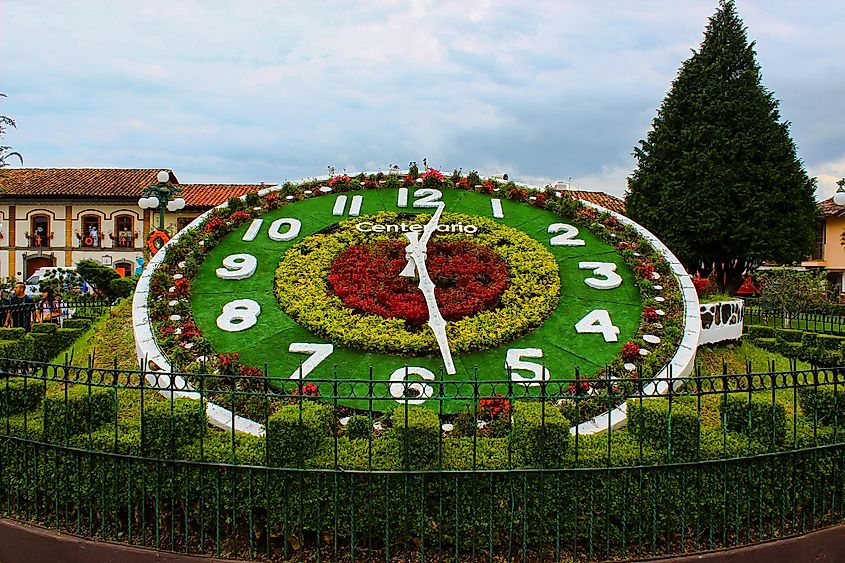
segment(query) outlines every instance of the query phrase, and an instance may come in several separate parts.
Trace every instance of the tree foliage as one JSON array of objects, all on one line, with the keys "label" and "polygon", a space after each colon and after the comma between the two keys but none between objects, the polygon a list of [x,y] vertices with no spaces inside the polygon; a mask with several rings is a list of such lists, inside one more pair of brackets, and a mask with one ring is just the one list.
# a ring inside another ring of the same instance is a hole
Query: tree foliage
[{"label": "tree foliage", "polygon": [[135,284],[133,280],[126,278],[121,278],[119,274],[114,270],[96,261],[87,259],[83,259],[78,262],[77,267],[77,271],[81,277],[88,281],[94,288],[97,295],[104,298],[109,298],[124,297],[130,294]]},{"label": "tree foliage", "polygon": [[748,42],[745,29],[732,0],[721,0],[718,10],[710,19],[700,49],[683,63],[647,135],[633,152],[639,166],[629,178],[625,204],[630,216],[654,232],[679,256],[689,270],[706,276],[715,268],[721,285],[736,283],[743,273],[765,261],[792,263],[808,255],[814,241],[817,213],[814,197],[815,179],[810,179],[797,157],[788,122],[781,121],[776,98],[762,84],[753,42]]},{"label": "tree foliage", "polygon": [[824,272],[799,271],[789,268],[779,268],[758,273],[757,277],[761,286],[761,302],[764,306],[781,311],[785,319],[794,314],[815,309],[827,301],[827,280]]},{"label": "tree foliage", "polygon": [[[11,146],[0,145],[0,168],[8,166],[10,157],[16,157],[23,165],[23,158],[21,154],[12,150]],[[8,128],[10,127],[14,128],[16,125],[13,119],[4,115],[0,115],[0,139],[4,136]],[[6,97],[6,95],[0,92],[0,97]]]}]

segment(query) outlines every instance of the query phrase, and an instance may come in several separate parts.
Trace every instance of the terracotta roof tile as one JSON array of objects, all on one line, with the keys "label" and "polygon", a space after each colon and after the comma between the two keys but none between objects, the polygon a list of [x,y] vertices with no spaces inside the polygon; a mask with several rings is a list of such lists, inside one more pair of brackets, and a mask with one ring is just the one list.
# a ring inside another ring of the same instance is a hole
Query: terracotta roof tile
[{"label": "terracotta roof tile", "polygon": [[269,187],[269,185],[263,184],[181,184],[182,190],[182,196],[186,201],[186,207],[197,207],[208,208],[216,206],[225,202],[234,197],[238,197],[250,192]]},{"label": "terracotta roof tile", "polygon": [[[7,168],[0,171],[0,197],[20,198],[33,197],[49,198],[74,197],[103,198],[138,198],[143,188],[156,182],[156,176],[160,169],[108,169],[86,168]],[[170,171],[172,181],[179,183],[174,174]]]},{"label": "terracotta roof tile", "polygon": [[561,190],[560,193],[567,194],[576,199],[584,200],[624,215],[625,213],[625,205],[623,200],[602,192],[587,191],[579,190]]},{"label": "terracotta roof tile", "polygon": [[822,215],[827,217],[832,216],[840,216],[845,215],[845,206],[836,205],[831,197],[827,199],[817,203],[817,207]]}]

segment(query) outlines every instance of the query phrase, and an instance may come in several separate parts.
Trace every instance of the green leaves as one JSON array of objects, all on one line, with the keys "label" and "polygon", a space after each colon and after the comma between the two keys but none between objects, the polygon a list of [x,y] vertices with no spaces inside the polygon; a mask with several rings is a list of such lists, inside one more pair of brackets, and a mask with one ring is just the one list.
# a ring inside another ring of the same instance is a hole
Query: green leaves
[{"label": "green leaves", "polygon": [[654,232],[679,256],[689,269],[708,273],[714,266],[721,275],[738,276],[748,267],[767,261],[790,263],[806,257],[813,241],[817,215],[814,199],[815,180],[808,177],[799,159],[786,122],[780,122],[778,102],[762,84],[753,44],[748,42],[745,29],[732,1],[725,1],[710,20],[700,50],[683,63],[647,135],[633,152],[639,166],[630,177],[626,202],[629,216]]}]

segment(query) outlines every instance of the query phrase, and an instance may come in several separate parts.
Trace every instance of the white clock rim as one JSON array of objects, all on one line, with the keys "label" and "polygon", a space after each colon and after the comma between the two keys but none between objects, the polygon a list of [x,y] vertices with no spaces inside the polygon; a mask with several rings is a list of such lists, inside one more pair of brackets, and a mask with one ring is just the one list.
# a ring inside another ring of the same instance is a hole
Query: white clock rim
[{"label": "white clock rim", "polygon": [[[186,232],[195,228],[216,210],[228,208],[228,201],[202,214],[177,233],[156,253],[145,267],[138,281],[132,304],[133,327],[138,361],[146,381],[166,397],[200,399],[201,397],[182,376],[171,374],[171,364],[159,346],[149,322],[147,303],[153,274],[164,260],[168,246],[176,242]],[[684,304],[683,336],[673,356],[653,380],[643,388],[643,394],[657,397],[665,395],[671,388],[675,390],[692,371],[701,329],[698,296],[690,277],[679,260],[653,233],[624,215],[580,198],[582,204],[597,211],[609,214],[625,225],[631,226],[641,236],[649,242],[668,263],[672,273],[678,281]],[[206,412],[210,423],[217,428],[264,436],[264,426],[213,403],[207,402]],[[590,435],[622,427],[627,419],[627,404],[615,408],[570,428],[572,434]],[[303,178],[293,183],[297,185],[307,182],[331,180],[330,175]],[[283,183],[257,191],[260,197],[283,189]],[[513,182],[518,186],[540,191],[548,189],[520,182]],[[408,170],[399,170],[396,175],[406,175]],[[370,171],[363,174],[372,176],[380,171]],[[149,365],[155,365],[159,369],[149,370]],[[245,201],[246,194],[238,198]],[[483,176],[482,180],[495,179]]]}]

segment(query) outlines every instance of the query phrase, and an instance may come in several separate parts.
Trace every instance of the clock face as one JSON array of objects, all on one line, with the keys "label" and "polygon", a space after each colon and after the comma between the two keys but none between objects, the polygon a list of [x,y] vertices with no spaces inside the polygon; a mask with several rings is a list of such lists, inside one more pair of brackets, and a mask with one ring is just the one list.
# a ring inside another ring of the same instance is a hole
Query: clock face
[{"label": "clock face", "polygon": [[[580,206],[555,206],[552,194],[527,191],[512,184],[478,190],[392,180],[378,189],[361,189],[357,179],[341,184],[324,182],[278,192],[258,206],[207,220],[197,236],[208,249],[190,275],[189,316],[215,354],[239,353],[239,363],[257,367],[284,386],[314,380],[324,395],[331,395],[339,384],[321,380],[340,380],[348,406],[390,410],[398,400],[453,412],[466,407],[460,400],[444,400],[436,394],[470,395],[473,381],[491,382],[483,393],[539,394],[541,385],[602,372],[608,365],[632,367],[654,348],[673,346],[677,336],[659,334],[680,303],[676,294],[667,301],[671,274],[658,282],[661,258],[649,247],[653,265],[623,239],[634,231],[611,217]],[[622,355],[631,341],[639,343],[633,357]],[[370,379],[384,382],[374,401]],[[430,381],[455,383],[435,390]],[[571,217],[559,213],[566,207]]]}]

